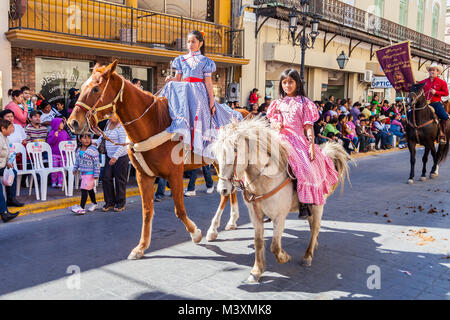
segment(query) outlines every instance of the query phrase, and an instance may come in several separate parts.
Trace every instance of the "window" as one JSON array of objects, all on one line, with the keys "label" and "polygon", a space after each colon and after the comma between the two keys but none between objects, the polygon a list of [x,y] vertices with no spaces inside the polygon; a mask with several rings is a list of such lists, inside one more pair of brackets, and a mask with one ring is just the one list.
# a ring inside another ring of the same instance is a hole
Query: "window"
[{"label": "window", "polygon": [[418,0],[418,4],[417,22],[417,29],[416,29],[418,32],[423,33],[424,10],[425,6],[425,0]]},{"label": "window", "polygon": [[374,14],[380,17],[383,17],[384,15],[384,0],[375,0],[375,10]]},{"label": "window", "polygon": [[198,20],[206,20],[208,11],[208,0],[138,0],[138,7],[142,9],[160,12],[174,15],[179,16],[187,17]]},{"label": "window", "polygon": [[408,0],[400,0],[400,9],[399,24],[404,25],[402,26],[407,26],[408,8]]},{"label": "window", "polygon": [[68,92],[71,87],[80,89],[81,85],[91,76],[90,65],[89,61],[68,60],[39,57],[36,57],[35,62],[36,84],[36,91],[42,94],[50,103],[54,104],[58,101],[65,101],[68,97]]},{"label": "window", "polygon": [[433,38],[437,38],[438,29],[439,17],[439,6],[436,4],[434,4],[432,12],[432,36]]}]

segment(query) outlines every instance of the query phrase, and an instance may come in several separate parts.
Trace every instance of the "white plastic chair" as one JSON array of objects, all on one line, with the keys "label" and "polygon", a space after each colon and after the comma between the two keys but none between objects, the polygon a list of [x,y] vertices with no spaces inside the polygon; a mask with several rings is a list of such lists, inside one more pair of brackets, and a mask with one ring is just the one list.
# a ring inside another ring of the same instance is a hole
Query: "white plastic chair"
[{"label": "white plastic chair", "polygon": [[35,171],[31,169],[29,170],[27,166],[27,153],[25,147],[20,143],[14,143],[10,145],[10,151],[17,154],[21,154],[22,158],[22,168],[20,171],[18,168],[16,158],[13,164],[14,168],[17,172],[17,181],[16,196],[20,196],[20,191],[22,176],[27,175],[31,175],[32,178],[29,184],[29,195],[31,195],[32,185],[33,187],[33,181],[35,186],[36,200],[40,200],[38,180]]},{"label": "white plastic chair", "polygon": [[59,144],[59,148],[64,170],[67,171],[68,178],[67,189],[67,196],[73,196],[74,182],[74,177],[73,170],[75,163],[76,156],[75,154],[77,145],[76,141],[61,141]]},{"label": "white plastic chair", "polygon": [[[27,151],[30,156],[31,161],[33,169],[40,176],[41,180],[41,200],[46,202],[47,196],[47,187],[48,175],[52,173],[59,172],[63,173],[63,190],[65,190],[65,195],[67,195],[67,185],[63,167],[53,167],[53,163],[52,154],[51,148],[49,144],[45,142],[29,142],[26,147]],[[44,166],[43,153],[47,151],[48,159],[48,166],[47,168]]]}]

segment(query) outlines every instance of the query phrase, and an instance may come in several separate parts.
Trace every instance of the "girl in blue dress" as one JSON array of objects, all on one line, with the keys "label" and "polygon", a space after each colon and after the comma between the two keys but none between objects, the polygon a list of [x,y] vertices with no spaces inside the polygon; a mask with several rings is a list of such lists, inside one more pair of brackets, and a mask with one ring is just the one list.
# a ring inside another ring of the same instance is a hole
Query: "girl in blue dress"
[{"label": "girl in blue dress", "polygon": [[210,159],[215,159],[209,147],[208,146],[215,140],[219,128],[229,123],[234,119],[242,119],[242,115],[225,104],[220,104],[215,101],[213,92],[212,73],[216,71],[216,66],[214,62],[205,56],[205,43],[203,34],[198,31],[192,31],[188,36],[187,45],[189,52],[188,54],[179,56],[173,61],[172,66],[176,71],[176,77],[167,77],[166,84],[161,91],[160,96],[164,96],[168,99],[169,111],[172,121],[170,127],[166,130],[171,133],[177,133],[181,136],[183,141],[194,153]]}]

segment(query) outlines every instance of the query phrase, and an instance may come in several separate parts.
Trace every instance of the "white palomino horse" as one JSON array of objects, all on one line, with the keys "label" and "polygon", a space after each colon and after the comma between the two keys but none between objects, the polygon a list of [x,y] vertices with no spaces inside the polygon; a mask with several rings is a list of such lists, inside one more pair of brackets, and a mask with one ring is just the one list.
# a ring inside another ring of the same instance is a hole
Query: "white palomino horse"
[{"label": "white palomino horse", "polygon": [[[286,216],[291,212],[298,211],[299,202],[295,184],[288,171],[288,162],[289,146],[282,140],[278,132],[270,128],[267,121],[263,118],[256,118],[227,125],[220,129],[218,138],[213,147],[219,166],[220,173],[217,191],[222,195],[228,195],[238,187],[243,188],[244,201],[247,206],[251,220],[255,230],[255,264],[247,281],[258,282],[266,267],[263,233],[264,229],[263,217],[267,215],[273,222],[273,234],[272,243],[270,248],[278,263],[287,263],[291,258],[281,247],[281,237],[284,229]],[[336,189],[339,183],[343,183],[349,172],[347,161],[351,159],[342,146],[337,143],[331,142],[323,145],[323,152],[332,159],[339,176],[339,182],[334,185],[331,191],[326,197],[330,196]],[[311,266],[314,251],[318,246],[318,238],[324,205],[317,206],[313,205],[312,214],[308,219],[311,233],[309,245],[302,260],[303,265]],[[217,229],[221,218],[216,214],[208,231],[207,240],[212,241],[216,239],[218,234]]]}]

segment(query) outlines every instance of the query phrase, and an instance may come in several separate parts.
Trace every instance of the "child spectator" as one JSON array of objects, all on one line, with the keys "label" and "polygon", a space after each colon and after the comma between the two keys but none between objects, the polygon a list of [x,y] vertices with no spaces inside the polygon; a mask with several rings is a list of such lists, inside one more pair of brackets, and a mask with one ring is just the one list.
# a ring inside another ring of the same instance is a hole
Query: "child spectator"
[{"label": "child spectator", "polygon": [[358,139],[359,141],[356,131],[356,126],[354,122],[353,115],[351,114],[350,113],[347,117],[348,120],[347,120],[346,124],[348,128],[349,132],[349,133],[347,137],[352,141],[353,145],[355,148],[356,150],[358,143]]},{"label": "child spectator", "polygon": [[3,119],[7,120],[14,124],[14,130],[12,134],[8,137],[9,144],[16,143],[26,144],[26,135],[24,129],[21,125],[14,123],[14,112],[8,109],[6,109],[0,112],[0,118]]},{"label": "child spectator", "polygon": [[401,116],[400,114],[396,114],[394,119],[391,122],[389,131],[394,135],[398,136],[400,140],[399,143],[399,148],[401,149],[405,147],[407,147],[406,146],[405,142],[401,140],[404,136],[405,135],[405,131],[402,123],[401,122]]},{"label": "child spectator", "polygon": [[30,124],[28,124],[25,128],[26,137],[27,143],[30,142],[45,142],[47,138],[48,134],[48,131],[46,127],[41,125],[41,122],[40,118],[41,112],[35,110],[30,113]]},{"label": "child spectator", "polygon": [[51,129],[51,122],[57,115],[55,111],[52,108],[49,102],[45,100],[43,100],[39,105],[39,109],[42,113],[41,118],[41,125],[47,127],[47,128],[50,133]]},{"label": "child spectator", "polygon": [[[13,132],[14,128],[11,122],[10,122],[1,118],[0,123],[0,128],[1,132],[0,137],[0,175],[3,175],[5,168],[12,168],[13,164],[9,161],[10,155],[9,143],[7,137]],[[3,192],[0,192],[0,211],[1,219],[6,222],[16,217],[20,213],[10,213],[7,208],[7,204]],[[15,183],[13,183],[12,192],[16,192]]]},{"label": "child spectator", "polygon": [[72,211],[77,214],[85,214],[86,212],[85,207],[88,195],[88,193],[92,203],[87,210],[92,212],[98,208],[94,190],[95,182],[98,178],[100,173],[99,154],[97,148],[92,145],[92,140],[90,134],[84,134],[77,137],[77,142],[78,146],[76,152],[76,158],[73,171],[74,174],[80,173],[81,177],[81,203],[72,207]]},{"label": "child spectator", "polygon": [[[69,141],[70,137],[64,129],[65,122],[60,118],[56,118],[51,121],[51,125],[52,131],[49,133],[47,141],[51,147],[52,151],[53,167],[62,167],[63,163],[59,147],[59,143],[63,141]],[[52,188],[61,188],[63,181],[63,177],[61,172],[56,172],[51,174],[51,178]]]}]

